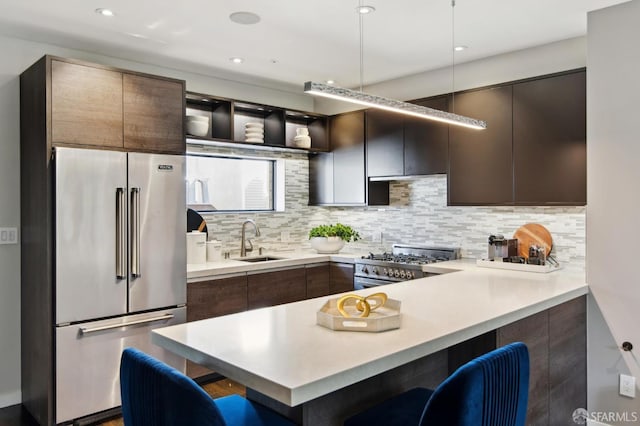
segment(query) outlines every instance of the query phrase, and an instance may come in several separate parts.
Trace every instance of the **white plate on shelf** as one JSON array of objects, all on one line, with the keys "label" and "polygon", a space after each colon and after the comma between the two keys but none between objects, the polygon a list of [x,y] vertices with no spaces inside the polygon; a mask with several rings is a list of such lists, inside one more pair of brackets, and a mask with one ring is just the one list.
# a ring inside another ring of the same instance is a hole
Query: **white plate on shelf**
[{"label": "white plate on shelf", "polygon": [[260,133],[257,133],[249,132],[245,134],[245,138],[255,138],[264,139],[264,135]]},{"label": "white plate on shelf", "polygon": [[255,129],[264,129],[264,124],[262,123],[254,122],[250,122],[245,124],[245,128],[248,129],[254,128]]},{"label": "white plate on shelf", "polygon": [[264,139],[262,138],[247,138],[246,137],[245,142],[256,143],[264,143]]}]

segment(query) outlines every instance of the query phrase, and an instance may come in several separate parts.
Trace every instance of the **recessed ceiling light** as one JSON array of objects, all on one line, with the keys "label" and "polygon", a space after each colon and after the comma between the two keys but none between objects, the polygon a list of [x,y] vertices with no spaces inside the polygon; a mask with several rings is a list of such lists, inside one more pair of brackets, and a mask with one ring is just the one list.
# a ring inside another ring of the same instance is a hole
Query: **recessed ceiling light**
[{"label": "recessed ceiling light", "polygon": [[372,6],[365,5],[363,6],[358,6],[356,9],[358,13],[363,14],[367,14],[375,12],[376,9]]},{"label": "recessed ceiling light", "polygon": [[244,62],[244,59],[239,57],[233,57],[229,60],[236,64],[240,64]]},{"label": "recessed ceiling light", "polygon": [[330,79],[328,80],[326,80],[326,84],[327,84],[331,85],[335,83],[335,81]]},{"label": "recessed ceiling light", "polygon": [[460,46],[456,46],[454,49],[454,50],[460,52],[458,51],[463,51],[469,48],[467,47],[469,46],[461,45]]},{"label": "recessed ceiling light", "polygon": [[104,16],[110,17],[114,16],[114,12],[109,9],[103,8],[99,8],[94,11],[97,13]]},{"label": "recessed ceiling light", "polygon": [[254,13],[250,12],[241,11],[233,13],[229,16],[230,20],[234,22],[239,24],[248,25],[257,24],[261,20],[260,16]]}]

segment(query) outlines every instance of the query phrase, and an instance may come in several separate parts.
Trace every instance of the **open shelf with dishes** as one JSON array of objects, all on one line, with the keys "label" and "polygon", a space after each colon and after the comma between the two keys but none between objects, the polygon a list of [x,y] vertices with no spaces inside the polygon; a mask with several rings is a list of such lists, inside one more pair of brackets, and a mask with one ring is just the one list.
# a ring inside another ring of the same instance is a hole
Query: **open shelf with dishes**
[{"label": "open shelf with dishes", "polygon": [[270,146],[285,146],[284,139],[284,110],[274,107],[264,105],[241,102],[234,102],[233,126],[234,128],[234,141],[238,142],[259,143],[263,143]]},{"label": "open shelf with dishes", "polygon": [[202,94],[188,92],[186,95],[186,132],[189,137],[196,137],[205,139],[222,140],[226,140],[230,141],[232,138],[232,101],[228,99],[220,98]]},{"label": "open shelf with dishes", "polygon": [[[327,116],[300,111],[288,110],[285,113],[285,145],[288,147],[308,149],[316,151],[329,151],[329,144],[327,128]],[[305,146],[305,138],[299,136],[305,136],[306,133],[310,138],[310,144]]]},{"label": "open shelf with dishes", "polygon": [[188,139],[202,141],[205,145],[207,141],[232,143],[319,151],[329,151],[329,144],[327,126],[328,120],[324,115],[254,103],[223,98],[191,92],[186,93],[186,135]]}]

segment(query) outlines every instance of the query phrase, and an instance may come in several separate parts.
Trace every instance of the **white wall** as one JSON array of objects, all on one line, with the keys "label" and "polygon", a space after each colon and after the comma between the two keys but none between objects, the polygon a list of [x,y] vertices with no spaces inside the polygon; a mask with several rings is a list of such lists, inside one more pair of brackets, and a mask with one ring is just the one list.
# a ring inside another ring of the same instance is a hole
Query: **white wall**
[{"label": "white wall", "polygon": [[[638,272],[636,243],[639,233],[640,193],[636,186],[640,180],[640,142],[638,138],[638,117],[640,113],[640,59],[637,43],[640,38],[640,0],[630,2],[590,13],[588,19],[587,127],[588,131],[587,156],[588,160],[587,253],[587,278],[592,294],[588,307],[588,411],[620,412],[640,412],[640,396],[634,399],[618,396],[618,373],[630,373],[640,379],[640,366],[637,354],[640,350],[640,280]],[[633,353],[623,352],[619,348],[623,341],[631,341],[635,347]]]},{"label": "white wall", "polygon": [[[254,84],[241,83],[188,72],[97,55],[92,53],[0,36],[0,131],[0,227],[19,227],[20,210],[19,171],[20,158],[19,153],[19,74],[45,54],[74,58],[150,73],[183,79],[187,80],[187,90],[309,111],[313,110],[313,99],[307,95],[262,86],[260,81]],[[20,253],[18,245],[0,245],[0,408],[21,402],[20,383]]]},{"label": "white wall", "polygon": [[[455,65],[455,86],[452,85],[452,68],[448,67],[375,84],[364,86],[363,91],[369,93],[401,100],[410,100],[452,92],[452,86],[457,91],[464,90],[552,73],[584,67],[586,63],[586,37],[578,37],[474,61]],[[316,98],[316,109],[320,112],[331,114],[357,109],[361,107],[327,99]]]}]

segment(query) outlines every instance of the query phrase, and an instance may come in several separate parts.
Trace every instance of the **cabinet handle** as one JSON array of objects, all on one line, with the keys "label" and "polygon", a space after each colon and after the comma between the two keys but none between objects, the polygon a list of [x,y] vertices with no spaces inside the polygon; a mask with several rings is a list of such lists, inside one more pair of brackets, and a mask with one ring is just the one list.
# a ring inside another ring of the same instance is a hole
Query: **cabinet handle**
[{"label": "cabinet handle", "polygon": [[101,331],[136,325],[154,322],[167,320],[171,319],[175,316],[172,314],[165,314],[165,315],[158,317],[137,320],[125,323],[119,324],[114,324],[102,326],[94,327],[80,327],[81,334],[88,334],[96,332]]},{"label": "cabinet handle", "polygon": [[131,188],[131,248],[130,246],[131,253],[131,273],[132,277],[141,277],[140,264],[140,188]]},{"label": "cabinet handle", "polygon": [[126,201],[124,188],[117,188],[116,191],[116,279],[122,279],[126,278],[126,265],[125,261],[126,257],[126,218],[125,207]]}]

